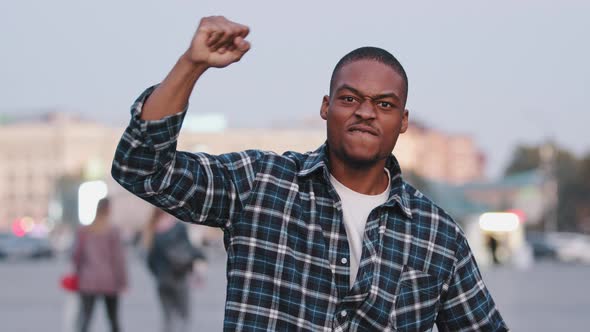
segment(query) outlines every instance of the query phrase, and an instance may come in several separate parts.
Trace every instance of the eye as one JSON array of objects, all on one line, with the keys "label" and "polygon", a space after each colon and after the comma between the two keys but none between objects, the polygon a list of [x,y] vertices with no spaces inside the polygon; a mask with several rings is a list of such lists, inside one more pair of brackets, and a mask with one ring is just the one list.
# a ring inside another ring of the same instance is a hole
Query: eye
[{"label": "eye", "polygon": [[348,103],[353,103],[355,100],[356,99],[352,96],[342,96],[340,99],[345,102]]},{"label": "eye", "polygon": [[377,105],[382,108],[385,108],[390,109],[395,107],[392,103],[384,101],[380,101],[376,103],[378,104]]}]

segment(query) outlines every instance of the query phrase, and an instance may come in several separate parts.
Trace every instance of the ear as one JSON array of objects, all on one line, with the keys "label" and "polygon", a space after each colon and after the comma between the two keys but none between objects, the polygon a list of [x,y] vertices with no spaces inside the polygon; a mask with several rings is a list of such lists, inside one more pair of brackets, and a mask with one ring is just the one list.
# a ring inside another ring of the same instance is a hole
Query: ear
[{"label": "ear", "polygon": [[328,111],[329,107],[329,96],[325,95],[322,100],[322,104],[320,110],[320,116],[323,118],[321,119],[327,120]]},{"label": "ear", "polygon": [[404,133],[407,131],[409,122],[409,111],[408,109],[404,109],[402,120],[401,128],[400,133]]}]

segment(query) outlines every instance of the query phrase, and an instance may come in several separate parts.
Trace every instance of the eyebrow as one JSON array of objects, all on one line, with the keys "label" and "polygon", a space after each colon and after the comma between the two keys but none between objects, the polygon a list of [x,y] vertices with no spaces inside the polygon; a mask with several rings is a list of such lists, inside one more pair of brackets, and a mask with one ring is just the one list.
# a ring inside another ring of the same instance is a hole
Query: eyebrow
[{"label": "eyebrow", "polygon": [[[400,102],[400,98],[393,92],[389,92],[387,93],[381,94],[373,96],[367,96],[370,98],[374,100],[379,100],[387,98],[392,98]],[[337,92],[343,90],[348,90],[359,96],[366,96],[365,94],[347,84],[343,84],[343,85],[337,88],[336,90]]]}]

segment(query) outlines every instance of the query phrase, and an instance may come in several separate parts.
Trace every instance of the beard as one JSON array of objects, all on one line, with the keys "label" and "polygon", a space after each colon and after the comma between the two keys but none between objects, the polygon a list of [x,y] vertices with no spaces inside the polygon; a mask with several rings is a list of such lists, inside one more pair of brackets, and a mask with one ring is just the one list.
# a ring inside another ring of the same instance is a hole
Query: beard
[{"label": "beard", "polygon": [[[328,143],[328,153],[337,159],[331,162],[340,162],[346,165],[347,167],[358,170],[367,169],[374,167],[382,161],[386,159],[389,155],[382,156],[378,151],[371,153],[354,153],[354,151],[347,151],[347,149],[342,147],[338,148],[331,148]],[[362,149],[362,147],[358,147],[353,150],[355,150]]]}]

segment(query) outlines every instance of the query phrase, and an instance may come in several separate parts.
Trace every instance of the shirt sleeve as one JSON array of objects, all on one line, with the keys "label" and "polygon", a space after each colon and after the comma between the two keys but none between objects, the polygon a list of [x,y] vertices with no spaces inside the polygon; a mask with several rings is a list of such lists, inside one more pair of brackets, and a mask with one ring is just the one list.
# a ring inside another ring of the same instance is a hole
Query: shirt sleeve
[{"label": "shirt sleeve", "polygon": [[436,321],[439,331],[509,331],[495,304],[491,295],[485,285],[477,265],[467,241],[461,232],[459,232],[458,247],[456,253],[457,260],[453,272],[450,279],[448,288],[442,299],[441,309]]},{"label": "shirt sleeve", "polygon": [[257,163],[264,153],[254,150],[213,156],[205,153],[192,153],[177,151],[177,141],[186,110],[159,120],[145,121],[140,118],[143,105],[156,86],[147,89],[136,101],[131,108],[131,119],[118,145],[113,162],[111,173],[114,179],[130,192],[154,205],[159,207],[183,221],[224,228],[230,228],[232,216],[241,208],[241,201],[247,197],[251,189],[256,173]]}]

